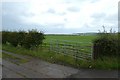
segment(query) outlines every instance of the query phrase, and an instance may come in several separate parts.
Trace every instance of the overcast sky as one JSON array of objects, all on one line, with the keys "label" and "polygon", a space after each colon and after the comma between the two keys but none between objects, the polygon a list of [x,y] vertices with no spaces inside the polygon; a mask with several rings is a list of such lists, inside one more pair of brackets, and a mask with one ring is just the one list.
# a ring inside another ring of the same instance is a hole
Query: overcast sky
[{"label": "overcast sky", "polygon": [[119,30],[118,29],[118,1],[120,0],[20,0],[18,3],[17,0],[3,0],[2,5],[2,29],[5,30],[24,30],[35,29],[43,31],[45,33],[72,33],[91,32],[98,32],[98,30],[101,30],[102,32],[102,25],[104,25],[105,26],[107,31],[109,31],[111,27],[115,31]]}]

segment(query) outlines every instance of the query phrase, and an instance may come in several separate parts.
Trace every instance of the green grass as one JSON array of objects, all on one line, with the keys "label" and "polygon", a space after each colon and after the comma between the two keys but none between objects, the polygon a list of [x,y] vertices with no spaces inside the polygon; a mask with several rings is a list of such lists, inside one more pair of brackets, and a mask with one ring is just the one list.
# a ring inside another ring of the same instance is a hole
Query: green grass
[{"label": "green grass", "polygon": [[117,63],[117,58],[115,57],[104,57],[103,60],[99,59],[98,59],[94,61],[94,60],[87,61],[83,60],[85,61],[81,60],[76,60],[72,57],[61,54],[60,54],[53,52],[49,52],[48,48],[40,48],[32,50],[28,50],[20,47],[13,47],[9,45],[3,45],[3,50],[9,51],[17,54],[29,55],[34,57],[39,58],[46,61],[53,63],[61,64],[70,66],[78,68],[86,68],[101,69],[110,69],[108,70],[112,69],[116,69],[120,68],[120,64]]},{"label": "green grass", "polygon": [[45,38],[45,42],[48,42],[55,39],[56,40],[66,40],[72,42],[80,42],[87,43],[92,42],[92,40],[97,36],[85,36],[71,35],[46,35]]},{"label": "green grass", "polygon": [[[2,50],[2,46],[0,42],[0,50]],[[0,51],[0,58],[2,58],[2,53]]]},{"label": "green grass", "polygon": [[116,57],[103,57],[103,61],[102,59],[98,59],[92,63],[92,66],[99,69],[101,68],[104,69],[120,69],[120,64],[118,62],[118,58]]},{"label": "green grass", "polygon": [[2,53],[0,51],[0,58],[2,58]]},{"label": "green grass", "polygon": [[[5,59],[12,60],[12,62],[18,64],[23,63],[25,63],[29,61],[27,59],[23,59],[13,56],[9,54],[7,54],[3,52],[2,53],[2,58]],[[14,61],[19,61],[17,62],[13,62]]]},{"label": "green grass", "polygon": [[[56,47],[56,44],[59,44],[59,47],[62,47],[60,48],[64,47],[66,50],[77,49],[83,53],[90,54],[91,53],[91,49],[93,45],[92,42],[96,37],[95,35],[93,36],[91,35],[87,36],[73,35],[45,35],[45,39],[43,45],[44,46],[50,47],[49,46],[51,43],[52,45],[52,46]],[[71,46],[64,46],[65,45],[73,45]]]}]

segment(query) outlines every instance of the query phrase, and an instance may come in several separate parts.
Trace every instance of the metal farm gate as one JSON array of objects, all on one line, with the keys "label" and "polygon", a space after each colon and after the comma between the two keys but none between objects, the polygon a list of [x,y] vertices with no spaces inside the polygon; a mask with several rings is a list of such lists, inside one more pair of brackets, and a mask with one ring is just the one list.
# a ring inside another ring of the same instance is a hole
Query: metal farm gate
[{"label": "metal farm gate", "polygon": [[92,50],[93,46],[92,48],[92,43],[81,43],[68,41],[63,40],[65,41],[61,40],[63,41],[57,40],[52,40],[48,43],[44,43],[49,47],[49,51],[56,52],[56,53],[65,55],[70,56],[76,59],[87,60],[93,59],[92,58],[92,53],[93,51]]}]

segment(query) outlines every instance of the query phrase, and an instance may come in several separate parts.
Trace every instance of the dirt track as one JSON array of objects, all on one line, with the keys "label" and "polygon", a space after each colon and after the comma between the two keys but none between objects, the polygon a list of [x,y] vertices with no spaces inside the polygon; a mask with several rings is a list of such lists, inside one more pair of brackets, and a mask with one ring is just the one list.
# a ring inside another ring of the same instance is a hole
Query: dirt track
[{"label": "dirt track", "polygon": [[24,63],[19,63],[19,62],[18,60],[16,65],[13,60],[7,59],[3,59],[2,62],[3,67],[2,68],[2,77],[5,78],[117,78],[118,76],[118,71],[116,70],[112,71],[104,70],[99,70],[83,69],[79,69],[79,70],[77,69],[62,65],[54,64],[31,57],[27,56],[20,55],[4,51],[3,52],[7,54],[8,54],[21,58],[29,59],[29,61]]}]

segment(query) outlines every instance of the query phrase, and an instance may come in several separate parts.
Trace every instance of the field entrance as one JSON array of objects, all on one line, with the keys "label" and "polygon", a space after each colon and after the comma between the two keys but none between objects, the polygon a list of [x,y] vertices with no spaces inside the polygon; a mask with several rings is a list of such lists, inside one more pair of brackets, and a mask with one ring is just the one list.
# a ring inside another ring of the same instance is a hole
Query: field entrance
[{"label": "field entrance", "polygon": [[52,39],[54,40],[50,40],[49,42],[43,44],[43,46],[48,47],[49,47],[49,51],[56,52],[56,53],[65,55],[73,57],[76,59],[81,59],[81,60],[85,59],[88,60],[92,59],[92,46],[93,46],[91,42],[85,42],[87,43],[83,42],[81,42],[77,43],[79,42],[75,42],[64,40],[60,40]]}]

